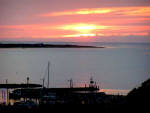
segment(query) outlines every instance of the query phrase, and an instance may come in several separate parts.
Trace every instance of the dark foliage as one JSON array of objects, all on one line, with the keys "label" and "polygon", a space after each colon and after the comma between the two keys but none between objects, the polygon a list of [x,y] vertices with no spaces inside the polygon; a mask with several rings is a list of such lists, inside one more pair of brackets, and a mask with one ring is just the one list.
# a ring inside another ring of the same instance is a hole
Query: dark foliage
[{"label": "dark foliage", "polygon": [[129,107],[133,109],[134,110],[142,110],[140,111],[146,110],[148,109],[150,100],[150,79],[148,79],[148,80],[142,83],[140,87],[136,88],[135,88],[130,92],[129,93],[126,98],[128,106]]}]

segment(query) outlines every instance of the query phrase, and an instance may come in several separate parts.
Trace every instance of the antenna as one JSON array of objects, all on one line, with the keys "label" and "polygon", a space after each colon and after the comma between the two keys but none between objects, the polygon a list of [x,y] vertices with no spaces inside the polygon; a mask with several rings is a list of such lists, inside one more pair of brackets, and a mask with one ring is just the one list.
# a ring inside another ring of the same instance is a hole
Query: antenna
[{"label": "antenna", "polygon": [[94,87],[94,83],[93,78],[93,77],[90,78],[90,82],[89,87]]},{"label": "antenna", "polygon": [[29,84],[29,77],[27,77],[27,84]]}]

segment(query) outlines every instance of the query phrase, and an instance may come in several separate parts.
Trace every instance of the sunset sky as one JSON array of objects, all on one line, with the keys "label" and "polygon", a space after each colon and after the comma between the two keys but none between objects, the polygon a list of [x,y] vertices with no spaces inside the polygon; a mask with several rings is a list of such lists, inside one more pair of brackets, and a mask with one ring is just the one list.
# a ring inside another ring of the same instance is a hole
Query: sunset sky
[{"label": "sunset sky", "polygon": [[0,41],[67,41],[84,42],[88,41],[89,42],[145,42],[150,42],[150,0],[0,0]]}]

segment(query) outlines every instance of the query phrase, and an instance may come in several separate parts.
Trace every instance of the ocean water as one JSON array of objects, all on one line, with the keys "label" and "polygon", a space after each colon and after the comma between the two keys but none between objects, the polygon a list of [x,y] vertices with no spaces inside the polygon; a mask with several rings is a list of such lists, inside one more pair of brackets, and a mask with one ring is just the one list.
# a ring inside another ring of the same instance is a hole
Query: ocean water
[{"label": "ocean water", "polygon": [[135,87],[137,87],[144,81],[150,78],[150,43],[97,43],[99,42],[93,43],[65,43],[67,42],[59,43],[53,43],[54,44],[68,44],[89,45],[100,46],[104,46],[107,48],[25,48],[27,49],[19,48],[14,48],[0,49],[0,83],[5,83],[7,78],[9,83],[26,83],[26,78],[30,76],[30,83],[38,83],[43,84],[41,79],[45,78],[45,87],[47,84],[47,69],[48,61],[50,61],[50,87],[69,87],[68,79],[73,79],[74,87],[79,86],[85,86],[83,85],[88,84],[91,77],[95,80],[102,90],[110,93],[126,93]]}]

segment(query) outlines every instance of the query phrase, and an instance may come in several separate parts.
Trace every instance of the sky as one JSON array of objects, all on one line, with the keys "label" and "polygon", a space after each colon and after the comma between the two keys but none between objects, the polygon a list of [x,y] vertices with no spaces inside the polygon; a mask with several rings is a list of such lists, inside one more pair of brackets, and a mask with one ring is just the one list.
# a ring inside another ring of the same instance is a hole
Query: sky
[{"label": "sky", "polygon": [[0,0],[0,41],[43,41],[76,42],[150,42],[150,0]]}]

